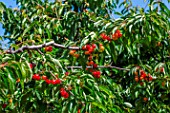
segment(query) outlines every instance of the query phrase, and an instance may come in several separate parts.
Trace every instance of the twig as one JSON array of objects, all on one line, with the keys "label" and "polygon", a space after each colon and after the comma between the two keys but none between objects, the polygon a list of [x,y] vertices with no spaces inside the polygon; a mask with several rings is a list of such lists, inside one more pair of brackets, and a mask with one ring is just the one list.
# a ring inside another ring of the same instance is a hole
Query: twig
[{"label": "twig", "polygon": [[54,41],[50,41],[52,42],[43,43],[45,44],[35,45],[29,46],[27,45],[20,48],[16,50],[8,49],[10,50],[5,51],[5,53],[12,54],[16,53],[23,52],[23,50],[31,50],[40,49],[47,46],[51,46],[49,45],[56,47],[65,49],[74,50],[78,50],[81,48],[79,47],[67,47],[63,45],[55,43]]},{"label": "twig", "polygon": [[59,79],[53,74],[50,70],[50,74],[56,79]]},{"label": "twig", "polygon": [[37,48],[38,53],[40,53],[41,55],[45,55],[38,49]]}]

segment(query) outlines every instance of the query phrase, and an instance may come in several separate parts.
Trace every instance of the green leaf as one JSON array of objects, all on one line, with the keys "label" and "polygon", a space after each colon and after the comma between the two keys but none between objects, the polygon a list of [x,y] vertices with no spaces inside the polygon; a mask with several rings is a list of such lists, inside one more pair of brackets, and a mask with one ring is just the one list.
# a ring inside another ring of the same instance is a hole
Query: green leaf
[{"label": "green leaf", "polygon": [[101,104],[97,102],[92,102],[92,105],[104,111],[106,111],[105,105],[104,107],[102,104]]}]

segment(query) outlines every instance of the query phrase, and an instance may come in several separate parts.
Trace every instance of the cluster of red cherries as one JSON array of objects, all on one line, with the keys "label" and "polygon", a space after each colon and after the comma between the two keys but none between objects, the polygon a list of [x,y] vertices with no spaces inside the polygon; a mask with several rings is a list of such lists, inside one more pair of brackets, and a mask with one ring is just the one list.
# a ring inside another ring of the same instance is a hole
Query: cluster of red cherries
[{"label": "cluster of red cherries", "polygon": [[62,97],[67,98],[69,97],[69,93],[63,88],[60,88],[60,93]]},{"label": "cluster of red cherries", "polygon": [[121,36],[122,38],[122,35],[120,31],[121,30],[116,30],[114,34],[112,34],[112,38],[104,33],[101,34],[100,36],[101,36],[103,40],[111,41],[113,39],[114,40],[118,40]]},{"label": "cluster of red cherries", "polygon": [[86,44],[86,45],[82,47],[82,51],[83,49],[85,51],[85,55],[91,55],[94,51],[96,47],[96,44],[93,44],[89,45],[91,44]]},{"label": "cluster of red cherries", "polygon": [[151,75],[149,74],[151,73],[145,74],[147,73],[143,70],[140,70],[140,76],[138,76],[138,72],[134,72],[135,76],[135,81],[137,82],[141,81],[140,82],[141,87],[143,85],[143,81],[148,81],[146,82],[150,81],[154,80],[153,79]]},{"label": "cluster of red cherries", "polygon": [[32,79],[37,80],[43,80],[48,84],[56,85],[57,84],[61,84],[63,82],[59,79],[51,79],[53,80],[48,79],[48,77],[44,75],[43,75],[41,78],[39,74],[34,74],[32,77]]}]

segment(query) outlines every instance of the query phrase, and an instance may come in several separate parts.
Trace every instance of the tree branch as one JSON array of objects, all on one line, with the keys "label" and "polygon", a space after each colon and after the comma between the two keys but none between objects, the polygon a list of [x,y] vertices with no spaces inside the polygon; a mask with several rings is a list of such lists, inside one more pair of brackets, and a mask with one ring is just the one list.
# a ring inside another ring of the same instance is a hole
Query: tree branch
[{"label": "tree branch", "polygon": [[50,41],[52,42],[43,43],[45,44],[35,45],[29,46],[27,45],[20,48],[16,50],[8,49],[10,50],[5,51],[5,53],[11,54],[23,52],[25,50],[33,50],[40,49],[47,46],[52,46],[65,49],[76,50],[80,50],[80,48],[78,47],[67,47],[63,45],[55,43],[54,41]]},{"label": "tree branch", "polygon": [[[118,67],[116,66],[99,66],[96,68],[112,68],[120,70],[129,71],[130,71],[130,69]],[[84,67],[80,66],[67,66],[67,68],[76,69],[82,69]],[[93,66],[86,66],[86,68],[93,68]]]}]

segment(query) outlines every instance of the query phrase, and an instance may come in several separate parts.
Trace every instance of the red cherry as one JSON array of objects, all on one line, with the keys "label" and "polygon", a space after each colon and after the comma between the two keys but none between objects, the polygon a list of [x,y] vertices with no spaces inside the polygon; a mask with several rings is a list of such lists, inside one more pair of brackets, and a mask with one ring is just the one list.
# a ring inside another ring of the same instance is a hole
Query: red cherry
[{"label": "red cherry", "polygon": [[121,32],[119,35],[118,33],[118,38],[122,37],[122,36]]},{"label": "red cherry", "polygon": [[48,79],[45,80],[47,84],[51,84],[52,81]]},{"label": "red cherry", "polygon": [[99,46],[103,46],[102,42],[101,44],[100,42]]},{"label": "red cherry", "polygon": [[144,70],[142,70],[141,69],[140,74],[144,79],[146,76],[146,74]]},{"label": "red cherry", "polygon": [[140,82],[140,85],[143,86],[145,84],[142,82]]},{"label": "red cherry", "polygon": [[91,54],[88,58],[88,60],[92,60],[93,56]]},{"label": "red cherry", "polygon": [[86,48],[89,52],[89,49],[92,47],[88,44],[87,43]]},{"label": "red cherry", "polygon": [[47,51],[51,52],[53,48],[51,47],[53,46],[47,46],[49,47],[45,47],[45,51],[47,52]]},{"label": "red cherry", "polygon": [[47,76],[43,75],[42,78],[42,80],[46,80],[47,78]]},{"label": "red cherry", "polygon": [[62,81],[59,79],[57,79],[57,84],[61,84]]},{"label": "red cherry", "polygon": [[96,44],[92,44],[92,46],[95,50],[96,47]]},{"label": "red cherry", "polygon": [[99,35],[101,36],[103,40],[106,40],[107,38],[105,33],[103,33]]},{"label": "red cherry", "polygon": [[96,71],[92,72],[92,75],[96,78],[100,78],[100,73],[101,75],[100,71]]},{"label": "red cherry", "polygon": [[96,75],[100,75],[101,74],[100,71],[95,72],[98,74]]},{"label": "red cherry", "polygon": [[98,75],[96,71],[92,72],[92,75],[95,77]]},{"label": "red cherry", "polygon": [[57,84],[57,80],[51,80],[51,84],[56,85]]},{"label": "red cherry", "polygon": [[51,47],[53,46],[49,46],[48,51],[51,52],[53,48]]},{"label": "red cherry", "polygon": [[91,69],[88,71],[92,72],[95,70]]},{"label": "red cherry", "polygon": [[6,108],[7,106],[7,104],[3,104],[2,107],[2,108]]},{"label": "red cherry", "polygon": [[34,74],[32,77],[32,79],[36,80],[40,80],[41,78],[39,74]]},{"label": "red cherry", "polygon": [[145,78],[142,76],[140,76],[140,80],[143,80]]},{"label": "red cherry", "polygon": [[147,102],[148,100],[147,96],[146,98],[145,96],[143,99],[144,102]]},{"label": "red cherry", "polygon": [[120,30],[117,30],[114,32],[120,34]]},{"label": "red cherry", "polygon": [[108,35],[107,37],[107,40],[110,41],[111,41],[111,39]]},{"label": "red cherry", "polygon": [[95,48],[91,47],[88,49],[89,53],[91,53],[95,50],[93,49]]},{"label": "red cherry", "polygon": [[115,38],[118,38],[120,36],[118,35],[120,34],[116,33],[114,34]]},{"label": "red cherry", "polygon": [[93,63],[93,68],[97,68],[97,64],[95,63]]},{"label": "red cherry", "polygon": [[29,65],[31,69],[33,68],[33,64],[31,62]]},{"label": "red cherry", "polygon": [[100,74],[96,76],[96,78],[100,78]]},{"label": "red cherry", "polygon": [[149,78],[149,81],[152,81],[153,79],[151,75]]},{"label": "red cherry", "polygon": [[61,80],[59,79],[55,80],[51,80],[51,84],[56,85],[56,84],[60,84],[61,82]]},{"label": "red cherry", "polygon": [[77,113],[81,113],[81,109],[78,109]]},{"label": "red cherry", "polygon": [[139,80],[139,78],[137,77],[135,77],[135,81],[138,82]]},{"label": "red cherry", "polygon": [[64,91],[65,89],[64,88],[60,88],[60,92]]},{"label": "red cherry", "polygon": [[163,73],[164,71],[164,67],[161,67],[160,72]]},{"label": "red cherry", "polygon": [[60,90],[61,96],[65,96],[67,93],[65,90],[64,88],[64,90]]},{"label": "red cherry", "polygon": [[82,50],[86,50],[86,46],[84,46],[83,45]]},{"label": "red cherry", "polygon": [[146,78],[146,74],[142,74],[141,77]]},{"label": "red cherry", "polygon": [[144,70],[140,70],[140,75],[144,74],[145,73]]},{"label": "red cherry", "polygon": [[69,97],[69,95],[66,91],[66,94],[62,97],[67,98]]},{"label": "red cherry", "polygon": [[69,74],[69,72],[65,72],[65,76],[68,76]]}]

